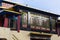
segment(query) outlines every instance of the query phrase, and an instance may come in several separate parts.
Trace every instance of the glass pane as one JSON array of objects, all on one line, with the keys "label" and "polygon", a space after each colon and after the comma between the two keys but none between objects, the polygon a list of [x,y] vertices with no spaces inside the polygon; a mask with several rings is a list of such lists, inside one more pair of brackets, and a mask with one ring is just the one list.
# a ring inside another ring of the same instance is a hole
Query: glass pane
[{"label": "glass pane", "polygon": [[15,16],[13,16],[9,18],[9,27],[12,29],[16,29],[17,23],[17,17]]},{"label": "glass pane", "polygon": [[57,31],[55,29],[57,28],[55,26],[56,20],[52,18],[51,20],[52,26],[53,31]]},{"label": "glass pane", "polygon": [[46,30],[50,30],[49,18],[49,17],[45,15],[41,15],[41,19],[39,20],[41,20],[41,24],[42,28],[40,29]]},{"label": "glass pane", "polygon": [[30,17],[31,24],[31,28],[36,29],[46,30],[50,30],[49,27],[50,29],[49,24],[49,17],[45,15],[34,13],[35,14],[31,14],[31,19]]},{"label": "glass pane", "polygon": [[22,17],[22,27],[27,28],[27,12],[23,12]]}]

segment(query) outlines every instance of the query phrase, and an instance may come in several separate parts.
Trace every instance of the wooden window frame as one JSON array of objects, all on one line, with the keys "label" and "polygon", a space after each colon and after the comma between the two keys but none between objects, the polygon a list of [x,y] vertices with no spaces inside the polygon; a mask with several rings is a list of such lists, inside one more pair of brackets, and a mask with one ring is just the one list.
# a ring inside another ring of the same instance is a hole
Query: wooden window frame
[{"label": "wooden window frame", "polygon": [[[30,13],[28,11],[27,14],[27,28],[22,27],[22,14],[20,15],[21,17],[20,28],[20,30],[32,31],[39,32],[51,33],[56,34],[56,32],[52,32],[52,30],[51,21],[50,24],[50,31],[44,30],[34,30],[30,28],[31,24],[30,26],[30,18],[29,17]],[[15,29],[10,29],[13,30],[17,30]],[[49,17],[51,17],[50,15]],[[50,20],[50,18],[48,19]],[[56,20],[57,20],[57,19],[56,18]]]}]

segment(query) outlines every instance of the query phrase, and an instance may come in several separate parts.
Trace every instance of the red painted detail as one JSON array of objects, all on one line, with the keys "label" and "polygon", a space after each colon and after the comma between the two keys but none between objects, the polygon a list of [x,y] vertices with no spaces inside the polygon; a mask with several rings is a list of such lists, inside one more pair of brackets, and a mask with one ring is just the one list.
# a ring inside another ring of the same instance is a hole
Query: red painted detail
[{"label": "red painted detail", "polygon": [[17,26],[17,31],[20,32],[20,15],[18,15]]},{"label": "red painted detail", "polygon": [[4,22],[4,27],[6,27],[7,29],[8,25],[8,18],[5,17]]}]

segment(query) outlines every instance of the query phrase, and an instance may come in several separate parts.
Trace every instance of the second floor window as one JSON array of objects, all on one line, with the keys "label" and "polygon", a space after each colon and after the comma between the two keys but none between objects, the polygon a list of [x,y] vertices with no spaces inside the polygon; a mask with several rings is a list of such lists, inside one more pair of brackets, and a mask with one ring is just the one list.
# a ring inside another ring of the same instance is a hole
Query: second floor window
[{"label": "second floor window", "polygon": [[27,12],[22,12],[22,27],[27,28]]},{"label": "second floor window", "polygon": [[49,27],[49,17],[44,15],[38,14],[31,14],[31,19],[30,17],[31,25],[30,23],[31,27],[31,28],[35,29],[44,30],[50,30]]},{"label": "second floor window", "polygon": [[13,16],[9,18],[9,24],[8,24],[11,29],[16,29],[17,25],[17,17],[15,16]]}]

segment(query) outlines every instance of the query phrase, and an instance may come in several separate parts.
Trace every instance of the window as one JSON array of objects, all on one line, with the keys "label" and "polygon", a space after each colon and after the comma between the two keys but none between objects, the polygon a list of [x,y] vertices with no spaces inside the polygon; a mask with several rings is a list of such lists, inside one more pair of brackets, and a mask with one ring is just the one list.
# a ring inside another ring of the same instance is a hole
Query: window
[{"label": "window", "polygon": [[0,40],[6,40],[8,39],[2,38],[0,38]]},{"label": "window", "polygon": [[39,34],[31,34],[30,36],[30,40],[51,40],[51,35]]},{"label": "window", "polygon": [[27,28],[27,13],[28,12],[24,11],[22,13],[22,27]]},{"label": "window", "polygon": [[12,29],[16,29],[17,25],[17,16],[10,16],[9,21],[9,27]]},{"label": "window", "polygon": [[50,28],[49,21],[49,17],[45,15],[34,13],[33,15],[31,12],[31,18],[30,16],[31,25],[30,23],[31,27],[31,28],[35,29],[44,30],[50,30],[49,26]]},{"label": "window", "polygon": [[56,31],[56,26],[55,28],[56,20],[52,17],[51,21],[52,25],[52,31]]}]

